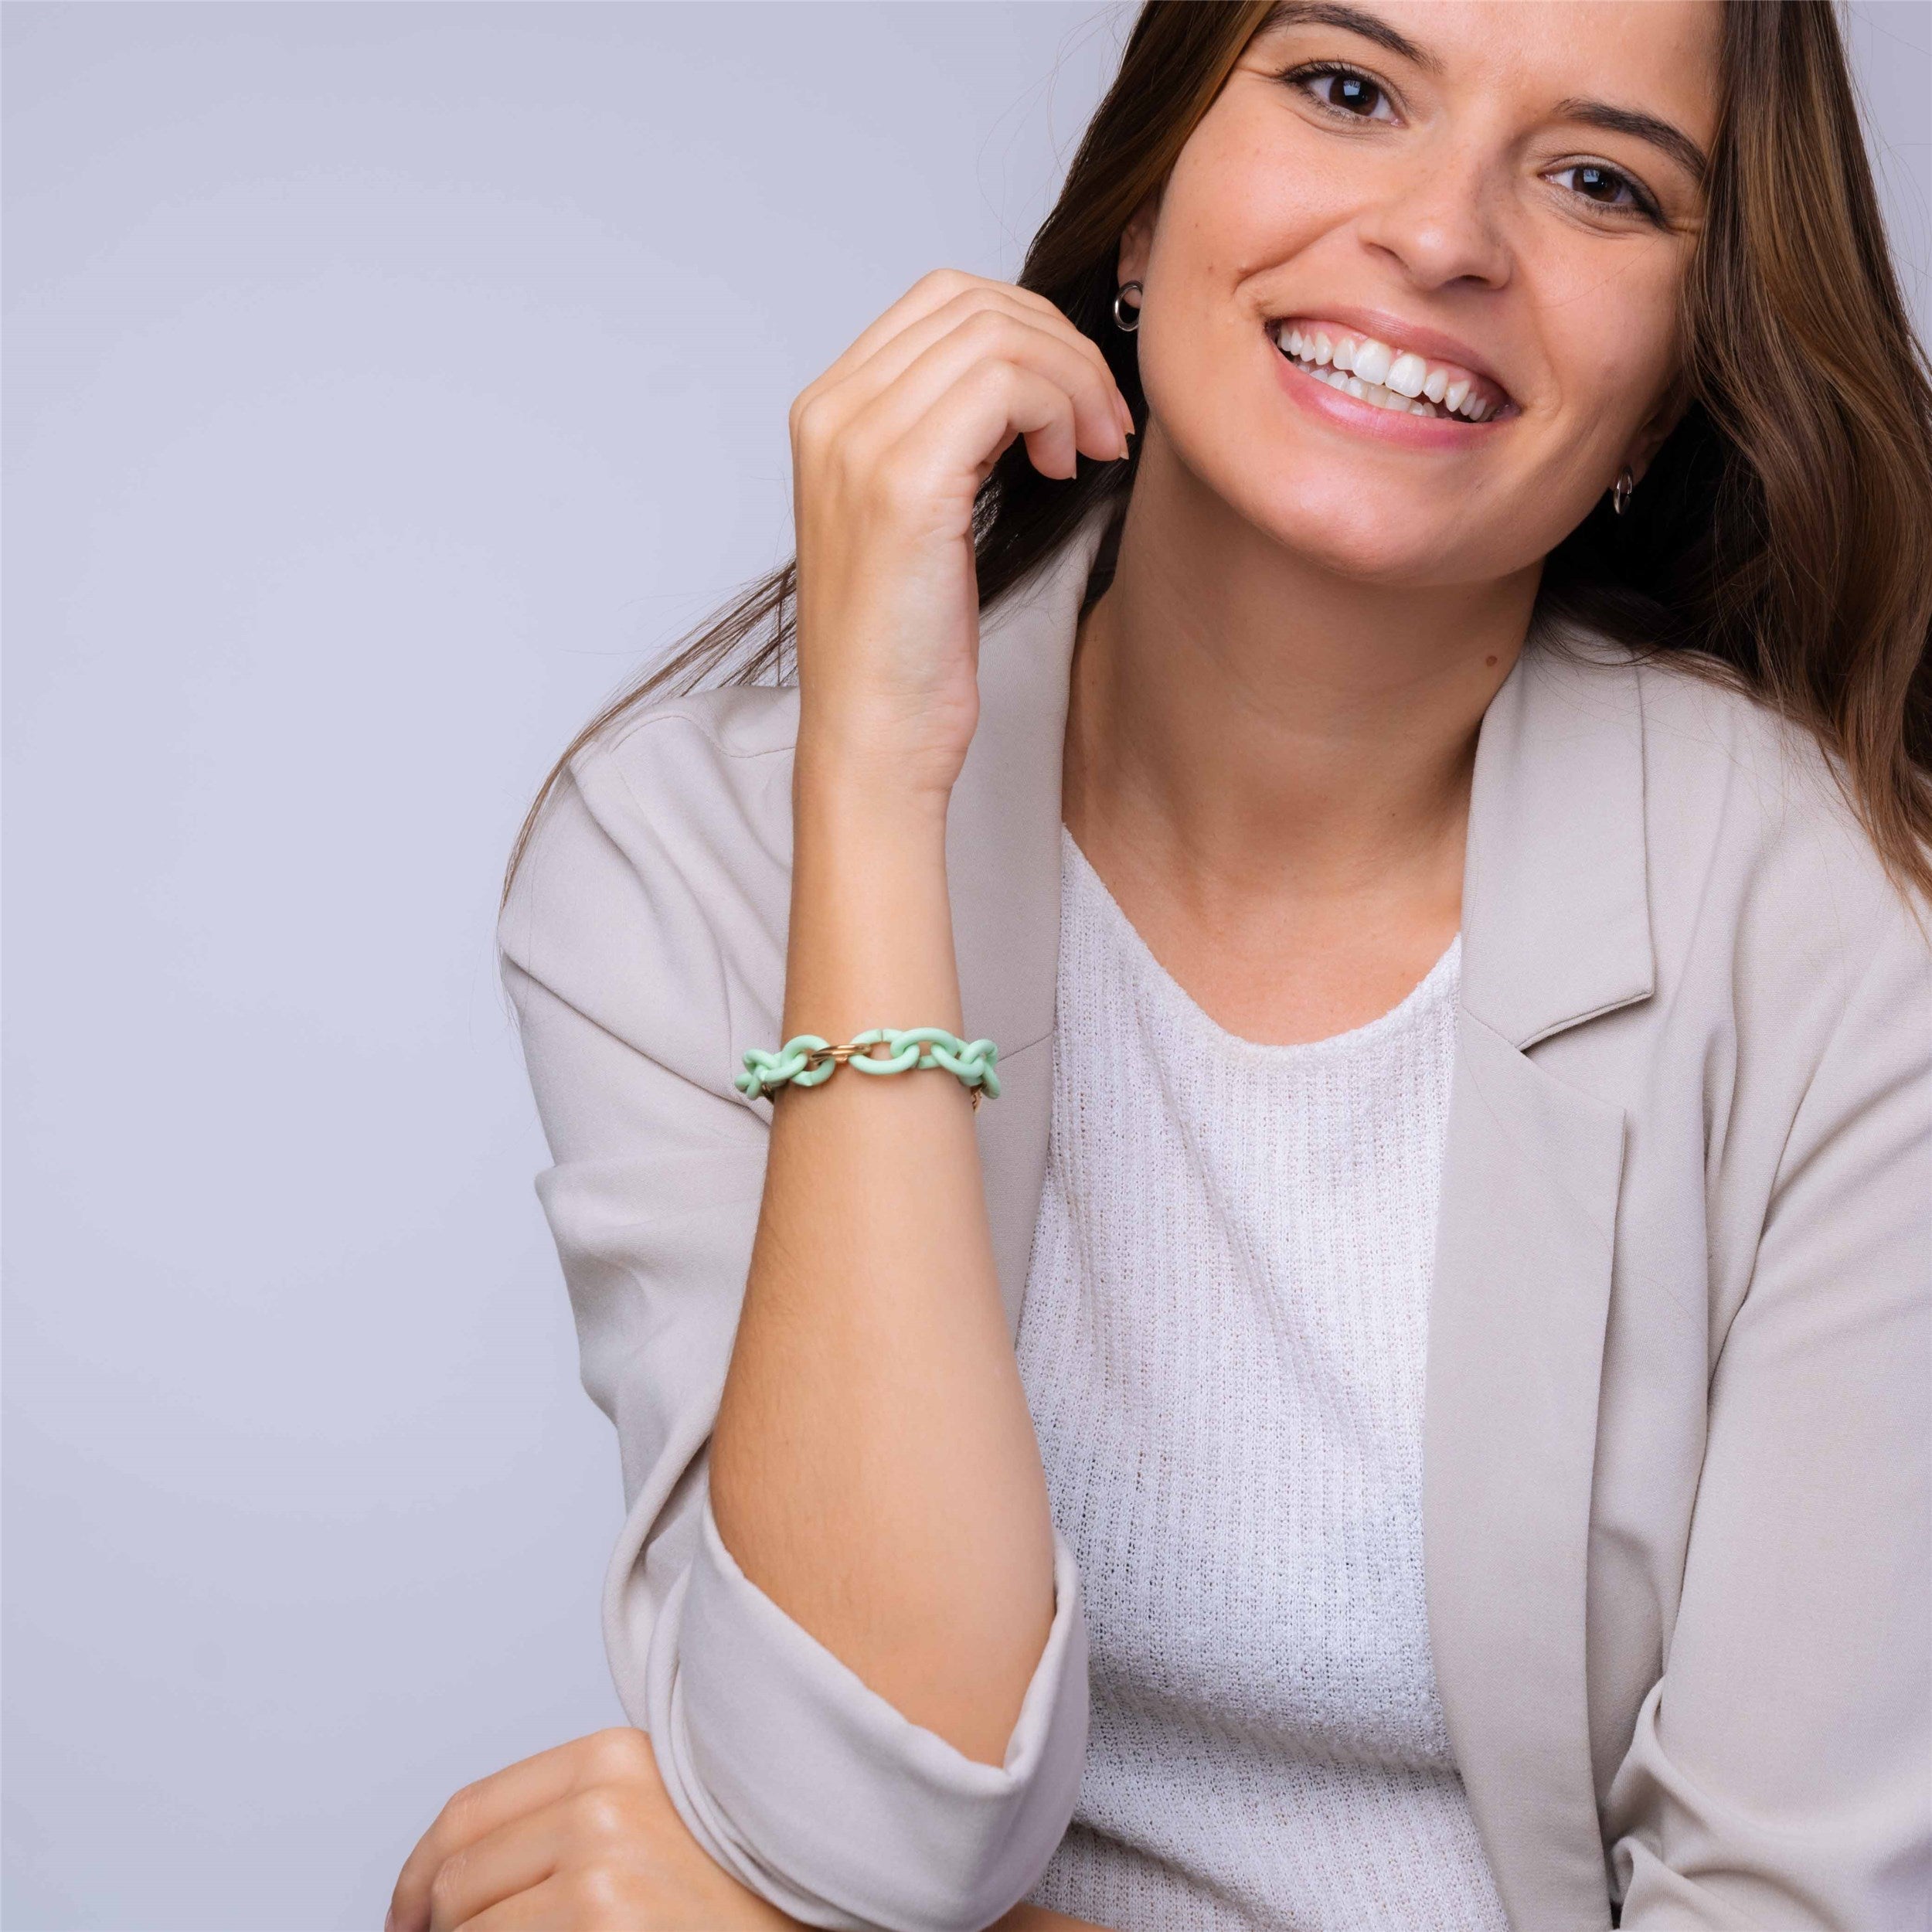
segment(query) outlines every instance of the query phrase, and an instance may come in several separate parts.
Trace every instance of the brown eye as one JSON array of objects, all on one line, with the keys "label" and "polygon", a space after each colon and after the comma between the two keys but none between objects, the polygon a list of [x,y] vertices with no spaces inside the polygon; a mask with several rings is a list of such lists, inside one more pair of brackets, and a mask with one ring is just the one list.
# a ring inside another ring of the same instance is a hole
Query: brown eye
[{"label": "brown eye", "polygon": [[1661,209],[1654,198],[1640,182],[1622,171],[1596,162],[1573,162],[1550,172],[1546,178],[1596,207],[1621,216],[1639,216],[1656,226],[1664,225]]},{"label": "brown eye", "polygon": [[1327,77],[1328,104],[1366,117],[1372,117],[1382,97],[1381,90],[1372,83],[1357,76],[1338,75]]},{"label": "brown eye", "polygon": [[1293,77],[1318,104],[1334,114],[1362,121],[1388,121],[1395,119],[1393,105],[1384,87],[1366,75],[1344,67],[1304,69]]},{"label": "brown eye", "polygon": [[1628,192],[1629,184],[1623,177],[1606,168],[1585,163],[1573,169],[1576,190],[1589,199],[1613,204]]}]

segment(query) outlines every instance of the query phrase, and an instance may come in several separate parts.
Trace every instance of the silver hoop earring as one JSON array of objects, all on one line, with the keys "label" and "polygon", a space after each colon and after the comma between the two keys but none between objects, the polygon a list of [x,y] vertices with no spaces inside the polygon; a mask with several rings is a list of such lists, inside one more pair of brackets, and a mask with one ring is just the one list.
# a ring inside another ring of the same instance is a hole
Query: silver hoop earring
[{"label": "silver hoop earring", "polygon": [[1123,298],[1130,290],[1138,295],[1144,292],[1142,284],[1137,281],[1131,281],[1121,286],[1114,299],[1113,311],[1115,324],[1122,332],[1131,333],[1137,331],[1140,325],[1140,314],[1138,304],[1128,309]]},{"label": "silver hoop earring", "polygon": [[1614,513],[1620,516],[1624,514],[1631,496],[1635,486],[1635,480],[1630,468],[1627,465],[1620,470],[1611,491],[1612,507]]}]

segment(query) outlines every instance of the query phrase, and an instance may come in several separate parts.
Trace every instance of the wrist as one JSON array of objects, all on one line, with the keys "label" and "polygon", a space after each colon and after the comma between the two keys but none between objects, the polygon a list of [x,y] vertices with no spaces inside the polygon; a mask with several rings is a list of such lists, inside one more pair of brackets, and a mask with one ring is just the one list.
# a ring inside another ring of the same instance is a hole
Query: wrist
[{"label": "wrist", "polygon": [[871,1026],[939,1026],[963,1033],[946,860],[944,808],[893,787],[844,781],[800,786],[794,797],[791,905],[783,1019],[787,1036],[807,1030],[836,1042]]},{"label": "wrist", "polygon": [[793,785],[795,820],[828,826],[847,826],[896,839],[943,838],[951,789],[922,782],[886,760],[859,755],[825,740],[801,736],[796,748]]},{"label": "wrist", "polygon": [[872,803],[889,812],[910,812],[927,819],[943,816],[963,763],[969,729],[960,737],[956,722],[947,716],[879,702],[834,702],[821,694],[803,692],[794,750],[795,784],[815,792]]}]

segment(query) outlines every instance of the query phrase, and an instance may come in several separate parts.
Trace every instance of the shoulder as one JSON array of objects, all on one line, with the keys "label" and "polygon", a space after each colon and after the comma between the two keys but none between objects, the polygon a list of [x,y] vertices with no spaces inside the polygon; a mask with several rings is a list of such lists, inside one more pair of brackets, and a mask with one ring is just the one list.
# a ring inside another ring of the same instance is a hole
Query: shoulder
[{"label": "shoulder", "polygon": [[775,768],[788,766],[796,740],[799,693],[795,685],[738,685],[657,698],[636,707],[576,753],[570,764],[573,780],[587,794],[607,799],[621,814],[625,808],[651,818],[664,812],[731,816],[755,812]]},{"label": "shoulder", "polygon": [[1747,949],[1768,944],[1787,953],[1800,932],[1810,931],[1818,947],[1835,951],[1842,969],[1869,957],[1872,946],[1900,950],[1901,959],[1927,957],[1929,940],[1913,916],[1913,904],[1932,930],[1932,911],[1923,893],[1904,894],[1889,874],[1856,807],[1845,767],[1815,735],[1710,660],[1649,656],[1631,664],[1642,714],[1647,832],[1656,913],[1733,910]]},{"label": "shoulder", "polygon": [[1886,868],[1833,758],[1816,736],[1714,664],[1630,648],[1577,628],[1530,665],[1535,701],[1519,704],[1513,720],[1537,740],[1512,810],[1546,815],[1553,823],[1513,835],[1545,853],[1548,903],[1521,912],[1531,931],[1560,949],[1579,941],[1563,921],[1578,906],[1616,908],[1631,968],[1643,959],[1650,995],[1558,1053],[1585,1053],[1596,1045],[1703,1083],[1709,1109],[1733,1090],[1760,1121],[1790,1117],[1826,1053],[1857,1041],[1870,1065],[1890,1052],[1913,1060],[1918,1042],[1900,1039],[1932,1002],[1932,907],[1922,889],[1902,888]]},{"label": "shoulder", "polygon": [[791,773],[799,697],[795,686],[730,687],[648,701],[599,733],[571,757],[539,814],[497,923],[497,942],[515,992],[536,982],[624,1038],[648,1027],[659,1056],[716,1072],[718,1035],[741,1020],[759,1032],[781,988],[791,852]]},{"label": "shoulder", "polygon": [[1627,655],[1618,675],[1634,680],[1641,723],[1645,863],[1655,982],[1647,1027],[1661,1049],[1682,1054],[1706,1085],[1707,1106],[1723,1112],[1723,1094],[1789,1138],[1772,1159],[1796,1162],[1811,1140],[1801,1123],[1815,1118],[1819,1137],[1891,1096],[1911,1134],[1923,1135],[1932,1117],[1932,906],[1922,890],[1900,889],[1885,866],[1830,754],[1812,732],[1725,676],[1683,662]]},{"label": "shoulder", "polygon": [[1923,889],[1907,895],[1895,883],[1865,824],[1842,762],[1808,726],[1787,716],[1726,664],[1702,652],[1642,651],[1577,623],[1559,620],[1545,635],[1554,648],[1536,652],[1532,665],[1539,685],[1557,695],[1535,713],[1557,740],[1538,753],[1543,767],[1576,770],[1608,758],[1631,759],[1641,770],[1641,826],[1653,920],[1667,929],[1675,918],[1697,919],[1706,927],[1754,910],[1761,921],[1781,916],[1830,930],[1845,942],[1919,930],[1916,914],[1927,921],[1919,950],[1927,951],[1932,912]]},{"label": "shoulder", "polygon": [[728,891],[732,883],[765,886],[774,862],[788,872],[791,841],[790,764],[796,735],[798,695],[796,686],[739,686],[661,698],[641,706],[600,732],[572,755],[539,815],[512,889],[511,907],[535,920],[547,903],[582,891],[585,879],[626,866],[662,894],[679,881],[698,896]]}]

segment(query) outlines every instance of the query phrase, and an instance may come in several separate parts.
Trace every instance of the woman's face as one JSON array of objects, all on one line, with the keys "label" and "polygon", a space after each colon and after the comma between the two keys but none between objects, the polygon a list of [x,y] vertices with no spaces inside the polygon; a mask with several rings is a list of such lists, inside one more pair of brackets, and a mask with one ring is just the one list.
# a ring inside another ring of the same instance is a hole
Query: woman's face
[{"label": "woman's face", "polygon": [[1123,237],[1120,276],[1144,283],[1138,362],[1155,429],[1187,472],[1281,544],[1340,572],[1394,584],[1489,581],[1532,564],[1580,522],[1627,464],[1640,476],[1675,419],[1678,294],[1701,219],[1700,170],[1716,121],[1719,19],[1714,0],[1358,0],[1286,6],[1255,39],[1180,155],[1162,191]]}]

